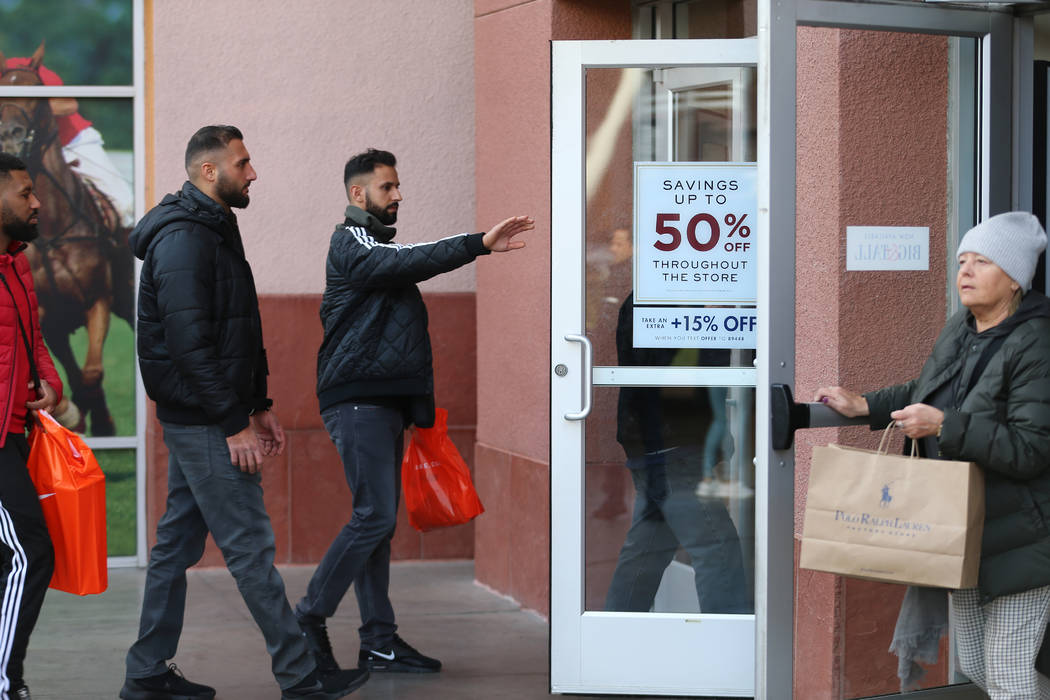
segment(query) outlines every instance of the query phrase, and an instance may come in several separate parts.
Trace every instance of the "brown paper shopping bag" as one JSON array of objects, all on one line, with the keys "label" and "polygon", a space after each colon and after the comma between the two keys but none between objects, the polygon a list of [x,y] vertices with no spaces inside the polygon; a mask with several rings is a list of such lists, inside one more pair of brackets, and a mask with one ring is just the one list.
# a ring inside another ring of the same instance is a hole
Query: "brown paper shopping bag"
[{"label": "brown paper shopping bag", "polygon": [[814,448],[809,484],[799,567],[880,581],[957,589],[976,586],[984,517],[984,480],[979,468],[973,463],[886,454],[889,427],[877,451],[834,445]]}]

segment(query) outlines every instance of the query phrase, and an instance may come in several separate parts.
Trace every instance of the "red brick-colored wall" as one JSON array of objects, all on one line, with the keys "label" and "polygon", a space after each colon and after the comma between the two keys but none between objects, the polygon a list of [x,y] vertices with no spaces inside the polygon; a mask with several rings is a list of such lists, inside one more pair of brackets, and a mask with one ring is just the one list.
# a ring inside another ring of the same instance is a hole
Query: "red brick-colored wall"
[{"label": "red brick-colored wall", "polygon": [[[266,460],[263,470],[265,501],[275,532],[278,563],[311,563],[319,561],[335,534],[349,519],[352,502],[339,459],[320,419],[315,391],[316,353],[322,337],[318,311],[321,296],[291,296],[263,295],[260,304],[270,369],[269,392],[275,403],[273,408],[287,435],[287,447],[283,456]],[[437,404],[449,410],[449,434],[470,466],[473,462],[476,422],[475,295],[466,293],[424,294],[428,309],[434,357]],[[474,552],[474,523],[420,534],[409,525],[402,505],[393,546],[394,559],[472,558]],[[167,451],[151,408],[147,432],[147,525],[150,545],[155,541],[155,525],[163,512],[166,489]],[[202,566],[224,565],[220,554],[210,539]]]}]

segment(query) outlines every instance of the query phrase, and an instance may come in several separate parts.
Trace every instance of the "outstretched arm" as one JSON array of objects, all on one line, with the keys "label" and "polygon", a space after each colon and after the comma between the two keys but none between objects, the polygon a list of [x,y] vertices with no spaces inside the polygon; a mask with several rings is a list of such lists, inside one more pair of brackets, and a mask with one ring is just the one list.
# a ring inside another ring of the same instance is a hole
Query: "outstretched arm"
[{"label": "outstretched arm", "polygon": [[501,221],[484,234],[482,241],[486,249],[493,252],[507,252],[525,247],[525,241],[513,240],[516,235],[535,228],[534,220],[527,216],[516,216]]}]

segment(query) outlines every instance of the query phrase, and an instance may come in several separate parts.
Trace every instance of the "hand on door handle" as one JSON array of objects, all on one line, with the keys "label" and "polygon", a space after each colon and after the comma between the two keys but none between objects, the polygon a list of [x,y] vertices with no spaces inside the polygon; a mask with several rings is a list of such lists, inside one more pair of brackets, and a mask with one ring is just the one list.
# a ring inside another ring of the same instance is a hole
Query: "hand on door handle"
[{"label": "hand on door handle", "polygon": [[779,383],[771,385],[771,443],[774,450],[783,450],[792,448],[795,430],[822,427],[837,427],[849,425],[864,425],[868,423],[867,416],[849,417],[841,415],[823,403],[795,403],[789,385]]}]

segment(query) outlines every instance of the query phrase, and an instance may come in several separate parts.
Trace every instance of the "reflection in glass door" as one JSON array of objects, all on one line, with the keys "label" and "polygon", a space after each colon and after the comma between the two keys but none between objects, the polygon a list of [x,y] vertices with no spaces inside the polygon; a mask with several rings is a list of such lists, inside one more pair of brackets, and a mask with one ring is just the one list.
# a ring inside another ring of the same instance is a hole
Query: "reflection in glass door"
[{"label": "reflection in glass door", "polygon": [[[635,306],[636,262],[651,258],[657,232],[636,230],[634,171],[636,163],[738,163],[755,157],[754,40],[718,42],[677,42],[662,49],[700,63],[710,56],[711,65],[682,65],[669,58],[636,68],[624,67],[632,42],[619,42],[615,67],[587,66],[573,55],[555,66],[555,85],[560,71],[578,71],[583,98],[574,115],[555,119],[555,181],[586,182],[573,205],[580,213],[581,227],[557,226],[576,219],[562,215],[555,197],[554,298],[567,302],[552,312],[553,377],[552,382],[552,520],[555,533],[552,566],[552,688],[557,692],[602,692],[734,696],[752,696],[754,679],[754,345],[656,344],[645,338]],[[719,314],[754,313],[754,305],[683,303],[667,307],[687,318],[710,319]],[[559,137],[583,122],[585,162],[568,162],[559,170]],[[582,423],[565,418],[579,407],[581,378],[591,407]],[[563,338],[582,335],[594,370],[580,364],[578,350]],[[556,62],[563,47],[578,50],[587,44],[555,45]]]}]

